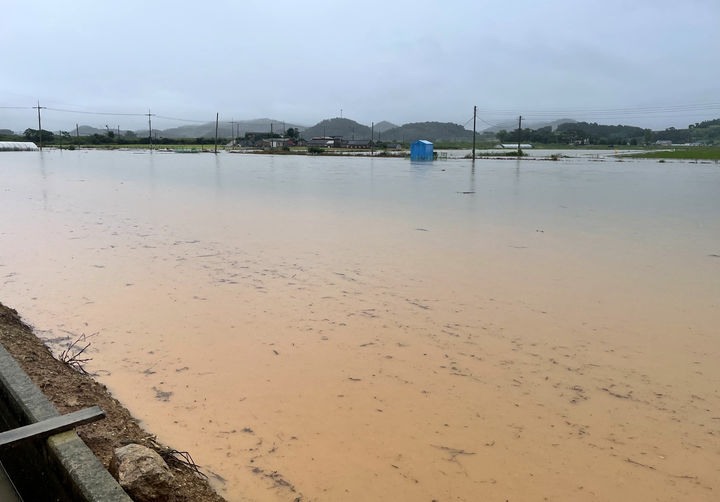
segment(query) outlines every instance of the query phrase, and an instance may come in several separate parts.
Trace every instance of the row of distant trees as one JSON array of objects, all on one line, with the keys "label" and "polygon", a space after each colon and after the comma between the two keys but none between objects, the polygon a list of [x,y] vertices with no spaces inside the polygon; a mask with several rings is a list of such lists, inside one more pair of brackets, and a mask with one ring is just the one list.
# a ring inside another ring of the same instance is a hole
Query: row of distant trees
[{"label": "row of distant trees", "polygon": [[[76,145],[122,145],[145,144],[150,143],[150,138],[146,136],[141,137],[130,131],[122,135],[118,135],[113,131],[109,131],[105,134],[94,134],[83,136],[77,136],[66,131],[62,131],[57,134],[47,130],[43,129],[40,135],[37,129],[27,128],[22,135],[6,134],[0,134],[0,140],[11,141],[31,141],[39,144],[41,136],[43,145],[65,146]],[[215,138],[174,138],[152,137],[152,144],[189,144],[207,145],[215,143]],[[217,138],[220,144],[228,143],[229,138]]]},{"label": "row of distant trees", "polygon": [[[31,141],[39,143],[41,138],[44,145],[84,145],[88,144],[101,145],[126,145],[144,143],[149,143],[150,138],[137,136],[133,131],[126,131],[122,136],[111,130],[104,134],[95,133],[90,135],[78,136],[66,131],[61,131],[57,134],[44,129],[39,133],[37,129],[27,128],[22,135],[8,134],[0,134],[0,140],[21,141]],[[152,137],[153,144],[214,144],[215,137],[183,138]],[[285,133],[286,137],[293,139],[299,138],[299,129],[290,127]],[[283,135],[276,133],[254,134],[259,139],[274,137],[278,138]],[[230,138],[218,138],[218,142],[222,144],[229,142]]]},{"label": "row of distant trees", "polygon": [[[698,142],[708,144],[720,144],[720,118],[688,125],[686,129],[667,128],[663,131],[654,131],[638,127],[621,125],[601,125],[596,123],[580,122],[560,124],[554,131],[549,126],[536,129],[502,130],[495,134],[497,138],[502,143],[527,142],[538,144],[593,144],[602,145],[625,144],[634,145],[651,144],[659,140],[668,140],[674,143]],[[104,134],[97,133],[87,136],[76,136],[64,130],[57,134],[43,129],[40,134],[37,129],[28,128],[20,135],[0,134],[0,140],[40,142],[40,136],[44,145],[125,145],[149,143],[150,139],[146,136],[140,137],[129,130],[120,136],[111,130]],[[152,144],[213,144],[215,139],[210,137],[190,138],[172,138],[152,137]],[[248,141],[281,136],[277,133],[249,133],[243,138],[235,138],[243,143]],[[298,129],[289,127],[283,136],[293,139],[298,139],[300,135]],[[229,142],[230,138],[217,138],[220,145]]]},{"label": "row of distant trees", "polygon": [[661,131],[654,131],[633,126],[617,125],[602,125],[595,123],[581,122],[560,124],[554,132],[550,126],[537,129],[501,130],[496,134],[498,141],[511,143],[519,141],[544,144],[596,144],[600,145],[625,144],[636,145],[653,143],[659,140],[667,140],[677,143],[699,142],[709,144],[720,143],[720,118],[689,125],[687,129],[678,129],[671,127]]}]

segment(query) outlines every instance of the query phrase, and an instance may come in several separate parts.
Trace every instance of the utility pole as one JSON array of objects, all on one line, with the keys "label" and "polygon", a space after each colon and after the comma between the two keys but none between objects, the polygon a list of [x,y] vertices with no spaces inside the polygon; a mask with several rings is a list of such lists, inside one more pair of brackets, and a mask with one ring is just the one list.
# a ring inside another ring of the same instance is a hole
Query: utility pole
[{"label": "utility pole", "polygon": [[145,114],[148,116],[149,128],[149,135],[148,133],[149,139],[149,148],[151,152],[152,150],[152,132],[151,117],[152,115],[149,108],[148,113],[149,114]]},{"label": "utility pole", "polygon": [[475,159],[476,145],[476,122],[477,106],[474,106],[473,125],[473,140],[472,153],[472,157],[473,163]]},{"label": "utility pole", "polygon": [[32,107],[37,109],[38,113],[38,126],[39,148],[41,152],[43,148],[42,136],[41,117],[41,115],[40,110],[45,108],[47,107],[41,107],[38,99],[38,103],[36,107]]},{"label": "utility pole", "polygon": [[79,127],[77,123],[76,124],[76,138],[79,138]]},{"label": "utility pole", "polygon": [[214,153],[217,154],[218,133],[219,117],[219,112],[217,112],[216,115],[216,119],[215,138]]},{"label": "utility pole", "polygon": [[234,144],[235,138],[235,128],[234,123],[235,125],[234,118],[232,119],[231,120],[231,136],[232,134],[231,140],[231,144]]},{"label": "utility pole", "polygon": [[371,148],[371,157],[374,153],[374,122],[371,122],[371,140],[370,144]]},{"label": "utility pole", "polygon": [[521,155],[521,146],[520,148],[521,142],[521,126],[522,116],[519,116],[518,123],[518,157],[522,156]]}]

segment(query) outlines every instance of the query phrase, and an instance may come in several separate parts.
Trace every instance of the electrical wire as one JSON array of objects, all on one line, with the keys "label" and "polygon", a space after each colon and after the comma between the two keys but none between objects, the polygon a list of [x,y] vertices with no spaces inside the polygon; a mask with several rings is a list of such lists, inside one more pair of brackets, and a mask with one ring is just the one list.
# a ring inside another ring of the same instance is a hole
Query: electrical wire
[{"label": "electrical wire", "polygon": [[480,117],[477,117],[479,120],[488,125],[492,127],[498,127],[502,128],[503,126],[496,124],[491,123],[487,121]]},{"label": "electrical wire", "polygon": [[[610,119],[615,118],[619,119],[667,116],[676,116],[686,114],[694,114],[698,112],[720,111],[720,103],[711,102],[709,103],[701,103],[674,105],[609,108],[574,108],[562,109],[524,110],[522,114],[524,118],[533,119],[561,118],[580,115],[585,116],[590,116],[597,119]],[[483,109],[478,111],[487,116],[495,116],[500,118],[518,115],[518,110],[498,109]]]},{"label": "electrical wire", "polygon": [[212,122],[209,120],[197,120],[178,118],[164,116],[158,115],[154,115],[157,119],[161,119],[179,121],[183,122],[196,123],[205,123]]},{"label": "electrical wire", "polygon": [[125,113],[103,112],[84,111],[64,109],[57,108],[45,107],[46,110],[60,112],[71,113],[86,114],[95,115],[118,116],[147,116],[147,114],[139,113]]},{"label": "electrical wire", "polygon": [[[494,123],[516,117],[520,115],[527,120],[548,120],[574,117],[586,120],[626,120],[636,118],[647,118],[676,117],[690,115],[695,115],[699,112],[705,112],[720,111],[720,102],[707,102],[703,103],[672,104],[657,106],[618,107],[614,108],[585,107],[558,109],[529,109],[521,110],[483,108],[477,110],[479,120],[489,126],[502,128],[507,126]],[[45,111],[88,115],[109,116],[144,117],[149,115],[164,120],[201,124],[212,122],[212,120],[204,120],[190,119],[145,113],[128,113],[76,110],[64,108],[44,107]],[[38,107],[18,106],[0,106],[0,109],[31,110]],[[470,118],[463,124],[464,128],[474,119]],[[480,117],[481,114],[491,120]]]}]

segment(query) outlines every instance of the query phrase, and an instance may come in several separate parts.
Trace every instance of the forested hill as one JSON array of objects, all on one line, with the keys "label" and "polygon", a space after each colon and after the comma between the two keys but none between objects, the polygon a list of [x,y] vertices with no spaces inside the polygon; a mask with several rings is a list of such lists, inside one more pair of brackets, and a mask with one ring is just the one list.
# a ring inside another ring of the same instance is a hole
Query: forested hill
[{"label": "forested hill", "polygon": [[[233,129],[237,137],[242,137],[249,132],[265,132],[269,133],[271,129],[278,134],[284,134],[288,128],[302,128],[302,126],[284,122],[280,120],[267,118],[244,120],[237,120],[232,123],[226,120],[220,122],[218,128],[218,136],[226,138],[232,137]],[[161,136],[171,138],[208,137],[215,137],[215,122],[208,122],[208,123],[193,125],[185,125],[160,131]],[[147,135],[147,130],[137,132],[140,134]]]},{"label": "forested hill", "polygon": [[565,132],[579,132],[578,136],[583,136],[597,139],[599,143],[618,143],[626,141],[633,138],[639,139],[645,137],[645,129],[636,126],[620,125],[600,125],[596,123],[580,122],[574,123],[567,123],[559,125],[556,133],[561,134]]},{"label": "forested hill", "polygon": [[365,139],[369,140],[371,135],[371,128],[349,119],[343,118],[333,118],[324,120],[313,126],[308,128],[301,132],[301,137],[305,139],[310,139],[314,137],[331,136],[339,136],[345,139]]},{"label": "forested hill", "polygon": [[[720,118],[689,125],[687,129],[677,129],[673,127],[658,131],[627,125],[601,125],[596,123],[580,122],[560,124],[554,132],[549,126],[537,129],[522,129],[519,136],[522,141],[544,144],[579,144],[627,144],[636,145],[649,144],[659,141],[671,141],[675,143],[691,143],[696,142],[710,144],[720,142]],[[500,142],[512,142],[518,140],[518,129],[500,131],[495,135]]]},{"label": "forested hill", "polygon": [[382,121],[374,124],[374,131],[377,133],[383,133],[391,129],[399,127],[397,125],[387,121]]},{"label": "forested hill", "polygon": [[432,122],[421,122],[419,123],[410,123],[387,131],[381,134],[380,139],[384,141],[397,141],[407,143],[422,139],[437,142],[463,142],[472,141],[473,136],[473,132],[457,124],[452,123]]},{"label": "forested hill", "polygon": [[579,122],[560,124],[554,132],[550,126],[534,129],[521,129],[518,139],[518,130],[501,130],[495,135],[500,142],[513,142],[519,139],[527,142],[545,144],[552,144],[556,143],[563,144],[581,143],[598,144],[625,144],[631,142],[635,144],[650,142],[652,135],[651,131],[639,127],[623,125],[602,125],[595,123]]}]

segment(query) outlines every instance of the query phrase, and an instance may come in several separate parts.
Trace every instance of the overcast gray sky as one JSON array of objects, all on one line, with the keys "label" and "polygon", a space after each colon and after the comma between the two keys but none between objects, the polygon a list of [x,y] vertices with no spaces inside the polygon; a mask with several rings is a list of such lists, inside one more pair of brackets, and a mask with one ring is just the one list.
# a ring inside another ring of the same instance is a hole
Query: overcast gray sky
[{"label": "overcast gray sky", "polygon": [[[481,126],[523,115],[529,120],[566,117],[613,124],[622,123],[656,128],[685,127],[691,122],[720,117],[720,0],[550,1],[418,0],[312,1],[173,1],[1,0],[0,39],[4,61],[0,79],[0,107],[40,105],[64,109],[125,113],[153,112],[163,116],[212,121],[218,111],[222,120],[268,117],[306,125],[340,114],[367,124],[384,120],[399,123],[432,120],[464,123],[472,117],[472,105],[478,105]],[[82,115],[47,110],[43,114],[45,129],[70,129],[76,122],[102,127],[141,128],[147,122],[142,117]],[[34,110],[0,109],[0,128],[36,127]],[[153,127],[175,127],[183,122],[157,119]]]}]

